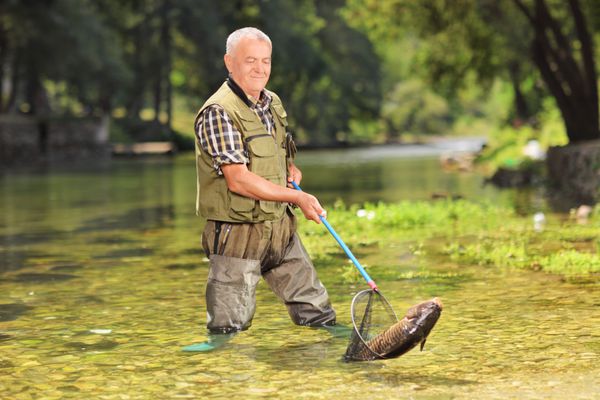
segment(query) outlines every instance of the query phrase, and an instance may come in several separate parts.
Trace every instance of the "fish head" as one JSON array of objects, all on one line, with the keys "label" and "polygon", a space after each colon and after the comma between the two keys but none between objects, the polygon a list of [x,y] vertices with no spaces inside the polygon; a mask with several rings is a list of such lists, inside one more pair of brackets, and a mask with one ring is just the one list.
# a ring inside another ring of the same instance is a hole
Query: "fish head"
[{"label": "fish head", "polygon": [[410,320],[417,319],[415,320],[427,319],[428,316],[436,314],[440,314],[443,307],[441,301],[437,297],[435,298],[415,305],[408,310],[405,317]]},{"label": "fish head", "polygon": [[443,307],[441,301],[437,298],[433,299],[420,303],[410,308],[405,316],[410,322],[411,331],[412,331],[421,338],[421,351],[427,338],[440,316]]},{"label": "fish head", "polygon": [[392,337],[391,344],[386,347],[382,354],[385,354],[385,358],[392,358],[397,357],[405,353],[420,344],[422,349],[428,336],[435,325],[441,314],[442,305],[439,299],[435,298],[434,299],[420,303],[410,308],[402,319],[381,335],[388,335]]}]

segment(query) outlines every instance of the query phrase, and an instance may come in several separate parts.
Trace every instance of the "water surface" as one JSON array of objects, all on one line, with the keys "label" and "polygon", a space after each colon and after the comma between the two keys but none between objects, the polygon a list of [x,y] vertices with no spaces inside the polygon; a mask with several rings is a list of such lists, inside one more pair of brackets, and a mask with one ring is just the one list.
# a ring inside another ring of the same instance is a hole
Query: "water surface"
[{"label": "water surface", "polygon": [[[594,399],[600,392],[600,291],[597,283],[575,284],[547,274],[496,267],[458,266],[445,259],[415,259],[405,241],[361,249],[360,260],[369,266],[384,294],[400,315],[417,302],[439,295],[445,308],[422,353],[415,350],[395,360],[345,364],[341,359],[348,342],[320,330],[293,326],[285,310],[263,282],[258,287],[256,315],[252,329],[235,337],[224,349],[208,354],[181,353],[180,347],[204,339],[205,309],[203,294],[208,265],[199,247],[202,221],[194,215],[195,175],[192,156],[185,155],[172,159],[117,160],[107,165],[87,168],[56,168],[48,172],[14,172],[1,176],[0,187],[0,397],[15,399],[44,398],[299,398],[387,399],[392,398],[565,398]],[[446,193],[476,200],[491,200],[528,210],[546,207],[535,192],[502,192],[483,184],[483,178],[475,173],[448,173],[440,171],[436,152],[400,157],[390,155],[390,149],[313,152],[298,157],[304,173],[303,188],[316,194],[327,205],[340,198],[347,203],[384,200],[427,199],[434,193]],[[364,286],[341,282],[338,268],[319,268],[320,279],[327,285],[340,322],[348,325],[351,297]]]}]

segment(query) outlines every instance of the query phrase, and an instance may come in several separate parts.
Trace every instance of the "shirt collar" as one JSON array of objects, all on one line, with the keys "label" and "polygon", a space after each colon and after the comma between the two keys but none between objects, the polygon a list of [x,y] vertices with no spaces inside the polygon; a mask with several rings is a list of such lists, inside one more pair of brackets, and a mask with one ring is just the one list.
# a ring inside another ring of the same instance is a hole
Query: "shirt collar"
[{"label": "shirt collar", "polygon": [[266,90],[262,89],[259,100],[254,98],[254,97],[246,95],[246,94],[240,86],[235,82],[231,76],[229,76],[226,82],[229,87],[247,106],[253,109],[257,107],[266,108],[269,106],[272,100],[271,96],[267,92]]}]

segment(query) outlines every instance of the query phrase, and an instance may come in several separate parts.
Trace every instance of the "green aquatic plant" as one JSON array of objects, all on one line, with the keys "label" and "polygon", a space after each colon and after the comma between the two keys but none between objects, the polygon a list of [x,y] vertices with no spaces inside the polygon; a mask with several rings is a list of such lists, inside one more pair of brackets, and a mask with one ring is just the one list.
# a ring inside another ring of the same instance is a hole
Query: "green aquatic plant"
[{"label": "green aquatic plant", "polygon": [[[357,268],[350,262],[340,268],[340,274],[343,283],[349,284],[353,284],[362,282],[363,278]],[[368,266],[364,264],[361,264],[365,270],[368,270]]]},{"label": "green aquatic plant", "polygon": [[539,260],[541,267],[544,271],[566,275],[582,275],[600,272],[600,257],[596,254],[572,250],[565,250],[543,257]]},{"label": "green aquatic plant", "polygon": [[524,267],[528,266],[532,258],[528,252],[524,241],[518,239],[510,241],[506,243],[500,243],[496,240],[486,238],[479,242],[465,245],[455,242],[448,245],[444,248],[444,252],[454,261],[484,265],[516,267]]},{"label": "green aquatic plant", "polygon": [[[600,252],[600,240],[597,234],[600,217],[596,209],[585,224],[560,216],[548,215],[544,227],[536,229],[531,215],[518,215],[512,210],[491,204],[460,200],[444,200],[440,201],[408,201],[390,204],[382,203],[347,206],[338,201],[328,215],[328,219],[358,258],[390,244],[405,243],[409,254],[414,257],[413,262],[420,265],[431,257],[447,257],[454,262],[499,267],[534,269],[560,274],[585,273],[598,273],[598,262],[594,259]],[[300,224],[300,229],[310,254],[337,254],[341,251],[323,226],[312,224]],[[344,282],[349,283],[359,282],[361,278],[350,263],[338,270]],[[399,277],[399,273],[375,264],[375,271],[393,279]],[[440,249],[439,240],[447,244]]]}]

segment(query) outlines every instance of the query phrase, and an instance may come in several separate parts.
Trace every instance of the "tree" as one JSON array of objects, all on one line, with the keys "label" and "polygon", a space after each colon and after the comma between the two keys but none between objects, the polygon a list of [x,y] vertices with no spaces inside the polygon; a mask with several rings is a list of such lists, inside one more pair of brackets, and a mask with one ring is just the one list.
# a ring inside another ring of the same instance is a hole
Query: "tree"
[{"label": "tree", "polygon": [[66,85],[66,92],[83,103],[85,109],[92,113],[94,109],[110,109],[106,96],[126,79],[127,72],[121,58],[120,47],[111,45],[115,37],[98,17],[93,1],[59,0],[49,0],[40,2],[8,0],[2,3],[0,11],[0,43],[1,49],[0,68],[8,73],[10,84],[2,93],[9,92],[2,100],[2,112],[14,112],[19,103],[27,106],[21,110],[33,114],[46,114],[54,112],[45,82],[49,81]]},{"label": "tree", "polygon": [[[569,0],[568,5],[574,28],[572,32],[564,32],[560,21],[551,12],[545,0],[534,0],[534,5],[530,7],[520,0],[512,0],[526,17],[534,31],[534,35],[531,44],[531,52],[532,58],[561,112],[569,139],[573,143],[587,140],[600,139],[600,130],[597,73],[594,57],[593,37],[590,32],[579,0]],[[578,52],[575,46],[580,47]]]},{"label": "tree", "polygon": [[593,37],[589,31],[584,10],[592,9],[597,2],[568,0],[568,7],[562,2],[553,5],[552,11],[545,0],[532,0],[533,5],[522,0],[499,1],[489,0],[428,0],[424,2],[412,2],[408,0],[349,0],[349,14],[365,29],[388,41],[399,35],[411,32],[424,40],[423,50],[417,57],[421,68],[437,90],[450,98],[470,71],[477,74],[480,84],[485,85],[498,75],[512,82],[515,94],[515,108],[519,117],[532,114],[520,84],[535,70],[542,79],[561,112],[570,142],[575,142],[600,138],[597,79],[594,55]]}]

